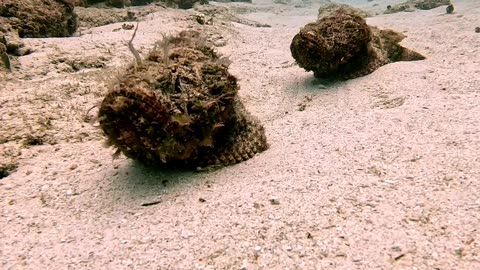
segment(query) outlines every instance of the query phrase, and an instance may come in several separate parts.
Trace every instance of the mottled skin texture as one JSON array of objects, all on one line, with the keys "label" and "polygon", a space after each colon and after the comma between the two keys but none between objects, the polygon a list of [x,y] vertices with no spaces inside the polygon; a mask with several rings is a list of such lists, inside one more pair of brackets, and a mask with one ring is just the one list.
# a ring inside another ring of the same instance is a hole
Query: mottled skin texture
[{"label": "mottled skin texture", "polygon": [[349,79],[367,75],[383,65],[397,61],[408,61],[425,59],[422,55],[402,47],[398,44],[405,36],[390,30],[382,30],[367,25],[365,20],[353,9],[339,7],[335,10],[321,16],[317,22],[306,24],[293,39],[290,47],[292,55],[298,65],[308,71],[313,71],[316,78],[332,78]]},{"label": "mottled skin texture", "polygon": [[146,164],[163,167],[193,167],[215,165],[228,165],[247,160],[268,147],[262,126],[246,112],[236,96],[238,89],[236,78],[228,73],[228,68],[211,48],[206,45],[197,32],[189,31],[172,38],[165,37],[143,62],[140,66],[130,68],[118,85],[109,92],[103,101],[99,113],[101,126],[109,140],[109,144],[116,147],[128,157],[138,160]]}]

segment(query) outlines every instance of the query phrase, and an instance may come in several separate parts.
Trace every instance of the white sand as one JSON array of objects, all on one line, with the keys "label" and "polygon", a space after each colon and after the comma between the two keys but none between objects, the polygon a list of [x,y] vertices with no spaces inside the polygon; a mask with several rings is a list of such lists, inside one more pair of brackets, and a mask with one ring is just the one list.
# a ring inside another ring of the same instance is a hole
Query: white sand
[{"label": "white sand", "polygon": [[[58,144],[22,148],[18,171],[0,180],[0,269],[480,269],[480,35],[473,30],[480,25],[480,1],[456,0],[456,14],[445,15],[445,7],[424,11],[377,16],[368,19],[368,24],[398,30],[408,36],[401,44],[428,56],[424,61],[389,64],[362,78],[325,85],[294,64],[289,49],[291,39],[301,26],[316,19],[317,6],[296,8],[291,5],[251,4],[232,4],[245,18],[270,24],[272,28],[260,28],[241,24],[206,26],[208,33],[224,36],[227,45],[218,49],[232,59],[231,72],[240,79],[240,94],[247,108],[265,124],[271,148],[247,162],[208,173],[164,172],[145,168],[123,158],[112,161],[113,150],[104,148],[102,132],[83,120],[85,112],[103,97],[110,81],[114,81],[115,71],[132,59],[126,46],[132,32],[123,30],[112,32],[120,23],[94,28],[76,38],[26,40],[27,46],[36,49],[33,54],[20,58],[21,67],[0,81],[1,135],[7,138],[43,135]],[[134,45],[145,53],[162,32],[176,32],[196,23],[187,17],[192,11],[167,10],[143,18]],[[105,63],[106,68],[67,72],[70,66],[57,62],[60,58],[86,63]],[[18,149],[18,144],[11,142],[1,145],[6,149]],[[147,207],[142,203],[161,202]]]}]

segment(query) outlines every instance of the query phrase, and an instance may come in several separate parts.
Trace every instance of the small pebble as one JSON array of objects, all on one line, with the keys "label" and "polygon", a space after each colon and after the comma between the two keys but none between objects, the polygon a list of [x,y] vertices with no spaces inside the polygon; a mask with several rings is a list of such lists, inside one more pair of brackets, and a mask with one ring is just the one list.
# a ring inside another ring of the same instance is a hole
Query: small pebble
[{"label": "small pebble", "polygon": [[226,45],[227,43],[227,41],[222,39],[218,39],[220,40],[215,40],[213,43],[214,46],[218,47],[222,47]]},{"label": "small pebble", "polygon": [[452,14],[454,10],[454,6],[451,4],[447,6],[446,11],[447,14]]},{"label": "small pebble", "polygon": [[393,246],[392,248],[391,246],[391,250],[397,252],[401,252],[402,251],[401,247],[397,246]]},{"label": "small pebble", "polygon": [[195,234],[189,231],[182,231],[181,236],[183,237],[181,238],[187,239],[192,237],[196,235]]},{"label": "small pebble", "polygon": [[475,30],[476,33],[480,33],[480,27],[476,27]]},{"label": "small pebble", "polygon": [[273,197],[269,200],[272,206],[273,205],[279,205],[280,203],[278,198],[277,197]]},{"label": "small pebble", "polygon": [[260,252],[262,248],[260,247],[262,246],[256,246],[255,249],[256,252]]}]

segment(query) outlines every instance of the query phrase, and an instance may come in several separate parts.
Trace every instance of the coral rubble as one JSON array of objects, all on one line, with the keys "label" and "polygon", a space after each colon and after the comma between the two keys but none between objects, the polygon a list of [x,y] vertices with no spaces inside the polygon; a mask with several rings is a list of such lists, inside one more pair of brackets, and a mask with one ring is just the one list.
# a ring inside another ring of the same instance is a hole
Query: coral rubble
[{"label": "coral rubble", "polygon": [[415,9],[428,10],[444,5],[451,5],[450,0],[409,0],[393,6],[389,5],[387,9],[384,13],[387,14],[395,13],[404,11],[409,12],[411,12],[415,10]]},{"label": "coral rubble", "polygon": [[355,8],[346,4],[341,4],[333,2],[323,4],[320,8],[319,7],[317,20],[319,20],[325,16],[327,16],[333,12],[335,12],[337,9],[342,8],[351,12],[353,12],[360,16],[364,18],[369,17],[372,15],[362,9],[356,8]]}]

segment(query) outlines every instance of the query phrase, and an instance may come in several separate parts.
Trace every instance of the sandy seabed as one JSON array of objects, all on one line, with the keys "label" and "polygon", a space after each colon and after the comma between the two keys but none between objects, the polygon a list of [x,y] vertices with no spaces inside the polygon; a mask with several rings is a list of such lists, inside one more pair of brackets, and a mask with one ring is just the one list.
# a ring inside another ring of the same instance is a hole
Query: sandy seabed
[{"label": "sandy seabed", "polygon": [[[123,157],[112,160],[113,149],[103,147],[104,137],[94,121],[96,107],[110,86],[122,73],[122,68],[134,59],[126,47],[133,31],[124,29],[121,22],[83,30],[74,38],[24,39],[33,53],[19,58],[13,73],[0,73],[0,127],[2,155],[18,163],[17,170],[0,181],[0,269],[11,269],[480,269],[480,34],[474,31],[480,24],[480,1],[456,0],[454,14],[445,15],[445,8],[374,16],[366,20],[371,25],[393,29],[408,36],[401,44],[427,56],[426,60],[414,62],[397,62],[382,67],[370,75],[347,81],[329,83],[319,80],[295,65],[289,50],[290,41],[300,27],[316,18],[319,3],[281,5],[262,0],[253,3],[211,4],[230,7],[231,15],[214,21],[213,25],[199,25],[191,15],[197,11],[166,9],[142,16],[134,45],[144,56],[163,33],[174,33],[184,29],[204,30],[220,52],[232,60],[230,70],[239,80],[241,88],[239,94],[248,110],[264,123],[271,148],[242,164],[205,172],[167,172],[144,167]],[[373,11],[384,10],[387,4],[401,1],[358,1],[360,7]]]}]

